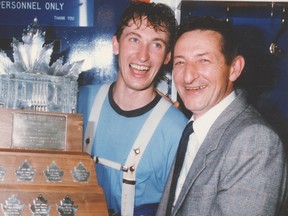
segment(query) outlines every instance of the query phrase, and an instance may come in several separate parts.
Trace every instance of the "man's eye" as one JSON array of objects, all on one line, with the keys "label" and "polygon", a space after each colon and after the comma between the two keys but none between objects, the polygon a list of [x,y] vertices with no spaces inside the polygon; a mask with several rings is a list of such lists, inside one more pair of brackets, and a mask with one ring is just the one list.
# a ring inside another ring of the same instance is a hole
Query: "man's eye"
[{"label": "man's eye", "polygon": [[203,63],[209,63],[211,61],[208,59],[201,59],[200,62]]},{"label": "man's eye", "polygon": [[129,41],[132,42],[137,42],[139,40],[136,38],[130,38]]},{"label": "man's eye", "polygon": [[163,46],[161,43],[153,43],[152,45],[156,48],[157,48],[161,49]]},{"label": "man's eye", "polygon": [[184,64],[184,62],[182,61],[178,61],[174,63],[175,66]]}]

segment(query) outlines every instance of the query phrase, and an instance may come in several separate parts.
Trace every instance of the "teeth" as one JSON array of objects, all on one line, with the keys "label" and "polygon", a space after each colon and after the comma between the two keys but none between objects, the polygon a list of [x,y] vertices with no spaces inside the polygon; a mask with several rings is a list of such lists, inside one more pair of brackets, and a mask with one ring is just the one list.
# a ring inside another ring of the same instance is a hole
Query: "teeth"
[{"label": "teeth", "polygon": [[202,86],[193,87],[189,88],[185,88],[188,90],[199,90],[203,89],[207,87],[208,86],[204,85]]},{"label": "teeth", "polygon": [[136,65],[134,64],[130,64],[130,66],[134,69],[138,70],[147,71],[149,70],[149,67]]}]

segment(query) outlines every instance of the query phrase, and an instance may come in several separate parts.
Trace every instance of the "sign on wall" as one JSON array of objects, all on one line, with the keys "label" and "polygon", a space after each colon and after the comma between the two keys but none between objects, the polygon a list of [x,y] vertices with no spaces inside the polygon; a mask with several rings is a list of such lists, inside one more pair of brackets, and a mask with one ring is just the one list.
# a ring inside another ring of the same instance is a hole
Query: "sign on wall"
[{"label": "sign on wall", "polygon": [[40,25],[67,26],[93,26],[93,22],[94,18],[93,14],[94,8],[94,0],[29,0],[0,0],[0,25],[26,25],[31,22],[34,18],[38,19]]}]

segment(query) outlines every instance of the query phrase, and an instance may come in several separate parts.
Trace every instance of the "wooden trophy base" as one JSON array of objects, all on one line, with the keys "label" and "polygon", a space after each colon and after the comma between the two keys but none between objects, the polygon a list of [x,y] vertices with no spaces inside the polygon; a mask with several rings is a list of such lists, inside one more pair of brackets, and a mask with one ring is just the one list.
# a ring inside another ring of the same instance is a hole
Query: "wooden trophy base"
[{"label": "wooden trophy base", "polygon": [[0,150],[0,204],[1,206],[0,215],[21,215],[25,216],[32,215],[50,215],[52,216],[61,215],[100,216],[104,216],[108,215],[106,203],[102,188],[98,187],[93,159],[87,154],[80,152],[41,151],[37,150],[34,151],[6,149],[7,150]]},{"label": "wooden trophy base", "polygon": [[57,113],[23,110],[4,109],[0,108],[0,190],[0,215],[11,216],[58,216],[104,216],[108,215],[105,197],[102,188],[98,186],[95,168],[93,159],[86,153],[82,153],[82,135],[83,127],[82,116],[78,114]]}]

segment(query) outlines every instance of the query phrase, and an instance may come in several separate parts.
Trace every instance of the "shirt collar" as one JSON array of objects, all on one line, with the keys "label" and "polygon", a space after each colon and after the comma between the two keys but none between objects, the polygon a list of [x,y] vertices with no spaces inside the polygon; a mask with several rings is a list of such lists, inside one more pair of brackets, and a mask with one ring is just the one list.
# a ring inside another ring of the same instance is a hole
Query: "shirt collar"
[{"label": "shirt collar", "polygon": [[[230,104],[236,97],[236,95],[235,91],[232,91],[231,93],[216,105],[209,110],[203,115],[198,119],[194,121],[193,126],[194,132],[196,136],[199,143],[202,143],[206,136],[213,123],[215,122],[218,117]],[[194,116],[193,117],[192,115],[191,120],[194,120]]]}]

